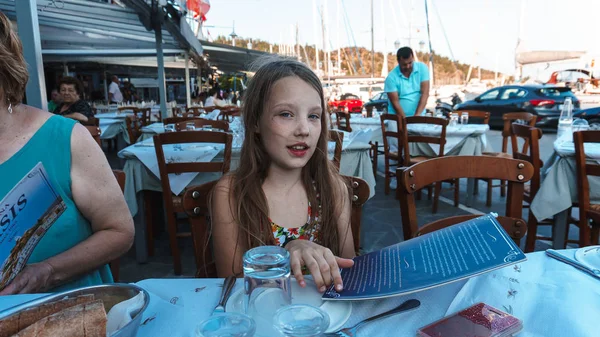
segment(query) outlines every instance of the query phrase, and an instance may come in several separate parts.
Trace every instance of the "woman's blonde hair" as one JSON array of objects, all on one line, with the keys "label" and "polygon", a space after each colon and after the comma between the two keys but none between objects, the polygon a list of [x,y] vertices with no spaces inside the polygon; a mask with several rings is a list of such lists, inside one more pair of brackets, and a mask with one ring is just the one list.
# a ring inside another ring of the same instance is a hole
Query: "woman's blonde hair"
[{"label": "woman's blonde hair", "polygon": [[311,232],[319,222],[317,243],[329,248],[337,256],[339,249],[339,237],[337,229],[336,212],[340,210],[336,207],[343,200],[339,189],[341,178],[328,158],[328,115],[325,106],[322,84],[314,72],[304,64],[297,61],[278,57],[268,57],[260,60],[253,66],[257,69],[244,94],[245,98],[242,111],[246,137],[243,142],[239,167],[233,174],[232,192],[234,221],[240,225],[241,239],[248,248],[268,244],[274,246],[275,242],[269,219],[268,205],[262,186],[267,174],[271,161],[259,134],[257,133],[259,121],[264,111],[274,84],[280,79],[293,76],[305,81],[318,93],[321,103],[321,131],[314,154],[302,170],[301,179],[312,207],[307,230]]},{"label": "woman's blonde hair", "polygon": [[21,42],[18,36],[12,29],[11,22],[5,14],[0,11],[0,99],[5,104],[18,104],[22,101],[28,79],[28,74],[27,65],[23,56],[23,50]]}]

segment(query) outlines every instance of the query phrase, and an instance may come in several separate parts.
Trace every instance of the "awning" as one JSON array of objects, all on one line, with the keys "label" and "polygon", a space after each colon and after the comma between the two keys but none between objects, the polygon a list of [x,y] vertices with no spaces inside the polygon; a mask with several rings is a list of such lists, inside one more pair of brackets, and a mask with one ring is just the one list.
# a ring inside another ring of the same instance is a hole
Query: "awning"
[{"label": "awning", "polygon": [[253,50],[216,43],[206,41],[202,41],[203,51],[208,60],[209,64],[216,66],[221,71],[228,73],[248,71],[249,65],[258,58],[265,55],[270,55],[270,53]]},{"label": "awning", "polygon": [[[119,56],[156,56],[156,47],[154,30],[148,31],[141,21],[137,12],[131,8],[123,8],[117,5],[80,0],[63,0],[59,1],[37,0],[38,16],[42,50],[44,61],[77,62],[82,60],[82,56],[91,56],[111,58]],[[201,55],[202,47],[196,39],[190,44],[180,31],[175,37],[171,32],[176,25],[178,31],[191,30],[183,19],[183,29],[168,20],[169,24],[164,24],[162,32],[165,55],[179,55],[187,51]],[[16,22],[15,0],[0,0],[0,10],[12,20]]]}]

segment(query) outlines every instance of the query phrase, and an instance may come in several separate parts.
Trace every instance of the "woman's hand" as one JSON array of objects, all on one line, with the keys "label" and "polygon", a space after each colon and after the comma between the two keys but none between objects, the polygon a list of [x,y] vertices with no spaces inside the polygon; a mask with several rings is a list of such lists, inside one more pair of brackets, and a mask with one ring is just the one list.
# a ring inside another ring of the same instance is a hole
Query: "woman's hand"
[{"label": "woman's hand", "polygon": [[53,274],[53,268],[48,262],[41,262],[39,263],[29,264],[12,280],[10,284],[0,291],[0,295],[5,295],[20,294],[41,292],[50,288],[51,288],[50,282]]},{"label": "woman's hand", "polygon": [[302,271],[302,267],[306,266],[310,272],[316,284],[317,288],[320,292],[324,292],[331,283],[334,283],[337,291],[343,290],[343,284],[339,268],[348,268],[354,265],[354,260],[341,258],[334,256],[330,249],[326,248],[308,240],[297,239],[287,244],[286,247],[290,254],[290,261],[292,273],[302,288],[306,285]]}]

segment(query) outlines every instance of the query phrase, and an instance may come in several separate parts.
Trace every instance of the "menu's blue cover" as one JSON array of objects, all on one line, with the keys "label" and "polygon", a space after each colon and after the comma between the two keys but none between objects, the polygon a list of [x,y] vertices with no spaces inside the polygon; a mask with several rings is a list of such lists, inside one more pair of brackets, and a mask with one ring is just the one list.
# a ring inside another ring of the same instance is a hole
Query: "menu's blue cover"
[{"label": "menu's blue cover", "polygon": [[411,239],[385,248],[381,250],[354,258],[354,267],[341,270],[344,287],[343,291],[337,292],[332,285],[323,295],[324,300],[347,300],[370,299],[401,295],[424,290],[467,278],[525,260],[526,256],[509,236],[491,213],[483,216]]},{"label": "menu's blue cover", "polygon": [[49,228],[64,211],[66,206],[61,196],[52,187],[42,163],[38,163],[26,176],[22,178],[0,202],[0,290],[4,288],[24,267],[29,257],[37,244]]}]

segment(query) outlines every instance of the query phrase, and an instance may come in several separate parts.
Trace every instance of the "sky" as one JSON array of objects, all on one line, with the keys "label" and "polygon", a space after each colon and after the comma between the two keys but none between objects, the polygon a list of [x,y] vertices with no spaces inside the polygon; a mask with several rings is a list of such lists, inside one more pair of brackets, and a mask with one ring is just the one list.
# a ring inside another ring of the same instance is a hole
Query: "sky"
[{"label": "sky", "polygon": [[[600,13],[600,1],[596,0],[429,0],[429,19],[432,49],[437,53],[466,63],[479,64],[484,68],[514,75],[515,46],[520,35],[527,50],[559,50],[586,51],[600,55],[600,30],[597,17]],[[211,7],[205,24],[213,37],[230,34],[235,20],[235,32],[243,38],[257,38],[275,43],[294,43],[295,24],[299,26],[299,39],[301,44],[322,44],[320,18],[318,13],[323,10],[328,43],[334,50],[339,44],[343,46],[356,45],[371,49],[371,13],[369,0],[340,0],[340,20],[337,13],[338,0],[211,0]],[[428,50],[425,8],[425,0],[374,0],[374,42],[376,51],[395,52],[394,41],[400,41],[402,47],[410,42],[413,49],[420,50],[420,41],[424,42],[424,47]]]}]

